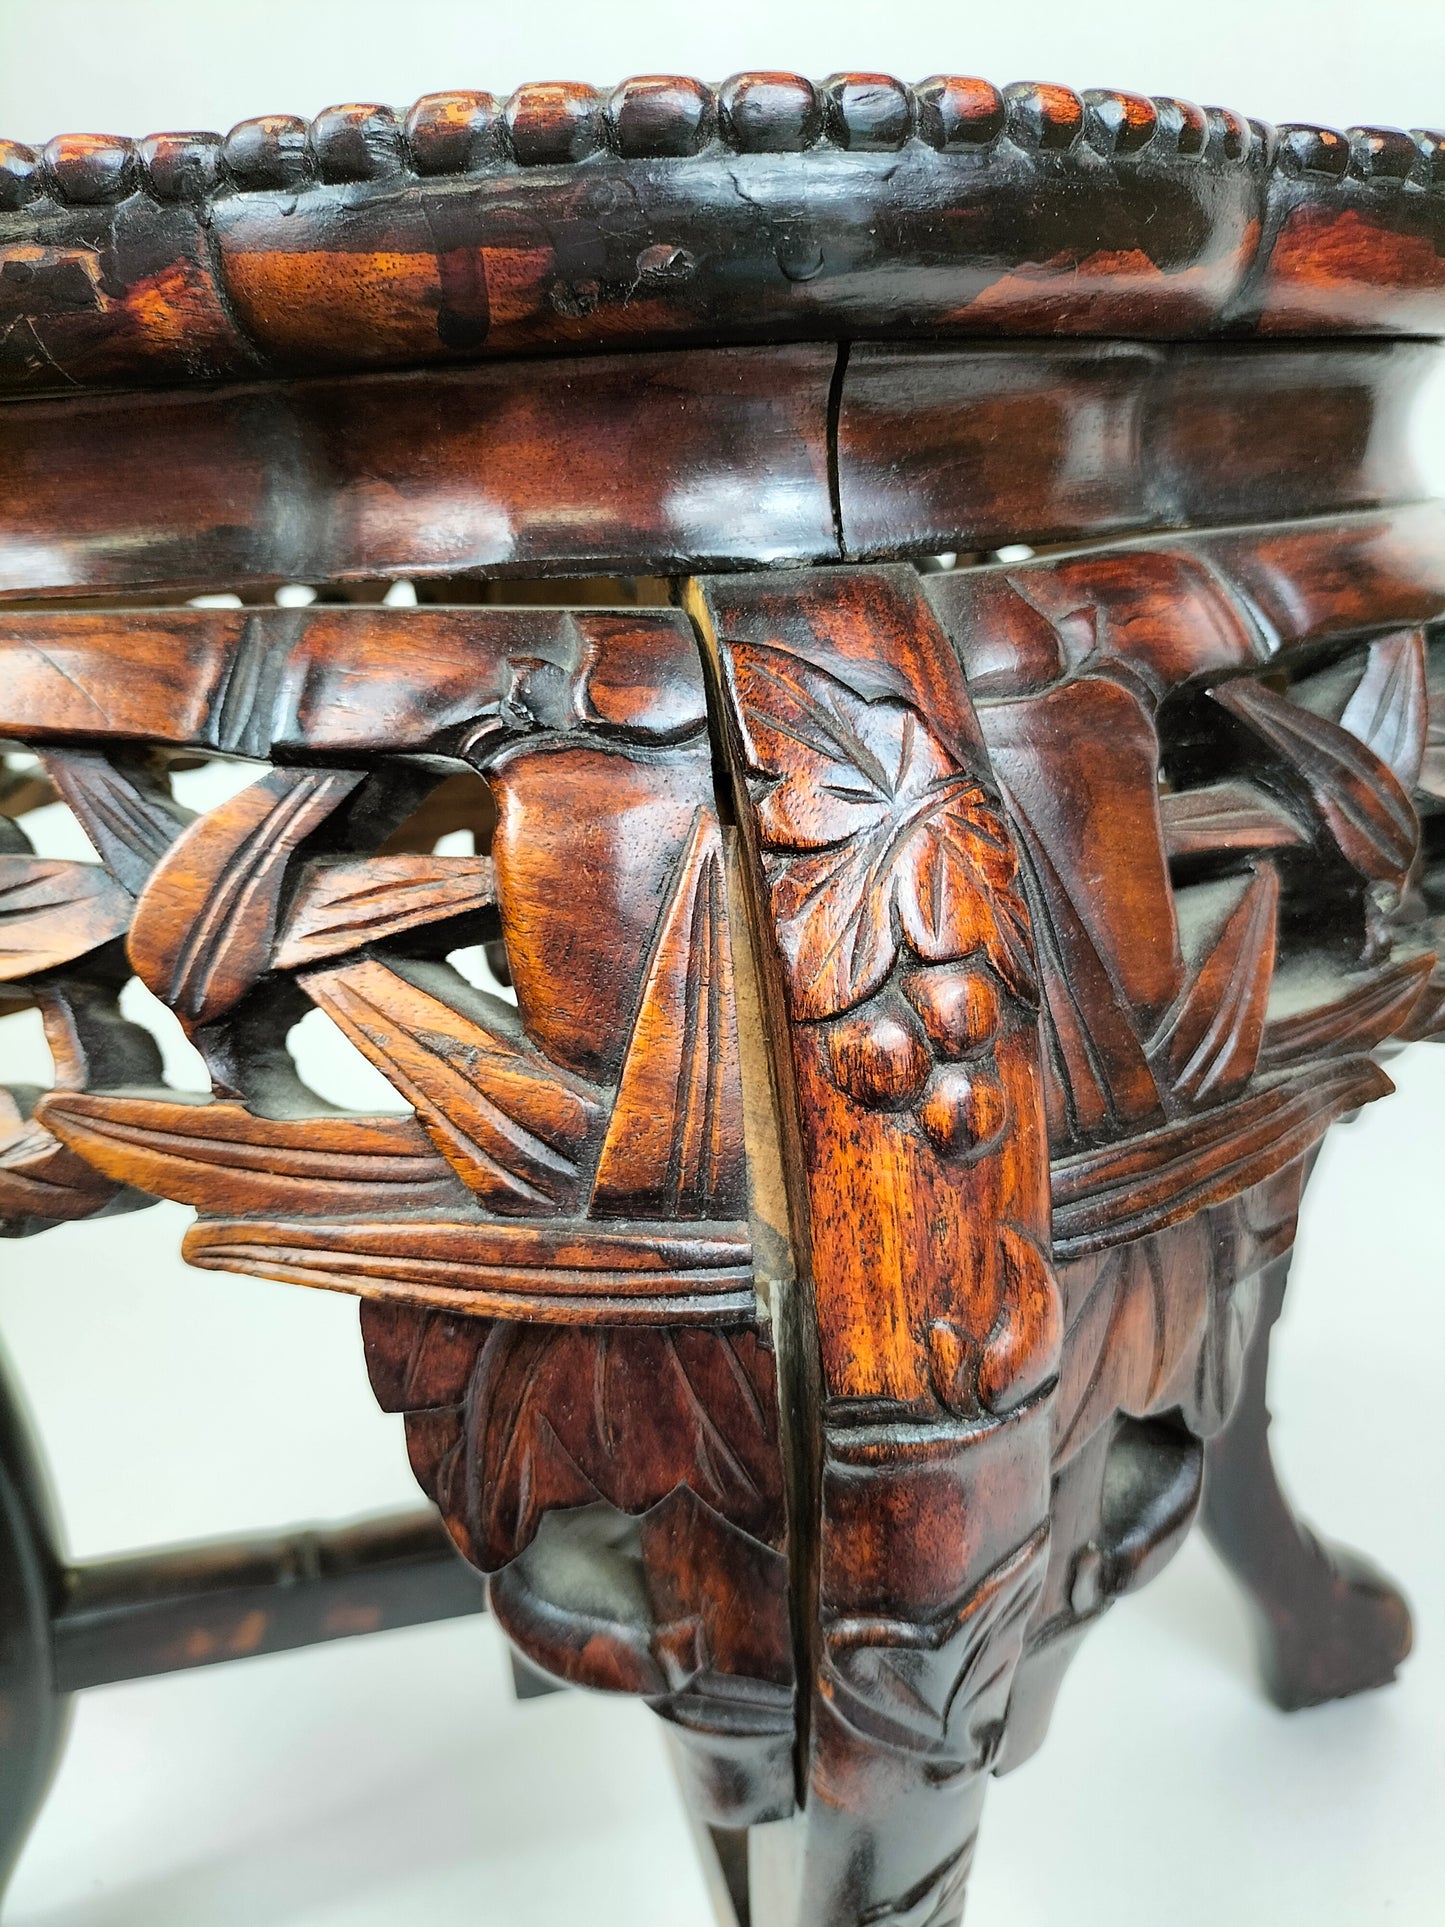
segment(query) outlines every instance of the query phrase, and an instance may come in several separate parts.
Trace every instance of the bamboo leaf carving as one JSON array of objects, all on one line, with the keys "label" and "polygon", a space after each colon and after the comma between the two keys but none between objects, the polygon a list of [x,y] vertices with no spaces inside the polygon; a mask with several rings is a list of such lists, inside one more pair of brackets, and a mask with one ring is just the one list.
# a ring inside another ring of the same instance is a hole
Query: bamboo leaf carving
[{"label": "bamboo leaf carving", "polygon": [[134,906],[128,893],[100,865],[17,854],[0,855],[0,982],[16,980],[72,962],[125,934]]},{"label": "bamboo leaf carving", "polygon": [[543,1212],[580,1202],[583,1152],[603,1113],[599,1095],[583,1081],[560,1070],[521,1037],[508,1006],[473,993],[453,971],[415,968],[405,977],[374,957],[310,972],[302,980],[308,993],[413,1104],[433,1141],[471,1189],[494,1209]]},{"label": "bamboo leaf carving", "polygon": [[50,1094],[37,1107],[38,1118],[99,1171],[150,1192],[214,1213],[295,1213],[307,1216],[465,1207],[465,1193],[414,1117],[335,1114],[280,1120],[258,1117],[236,1103],[189,1099],[169,1093],[144,1096],[77,1092]]},{"label": "bamboo leaf carving", "polygon": [[1279,883],[1274,867],[1264,862],[1243,887],[1231,911],[1150,1044],[1150,1059],[1174,1100],[1197,1107],[1236,1094],[1249,1082],[1258,1061],[1274,964]]},{"label": "bamboo leaf carving", "polygon": [[1371,645],[1365,672],[1340,717],[1341,725],[1390,768],[1407,791],[1419,781],[1427,741],[1428,705],[1424,633],[1417,629],[1380,638]]},{"label": "bamboo leaf carving", "polygon": [[193,822],[157,865],[138,905],[129,943],[131,961],[139,978],[185,1022],[199,1027],[231,1009],[269,966],[288,863],[299,846],[363,780],[364,772],[277,769]]},{"label": "bamboo leaf carving", "polygon": [[270,961],[278,968],[298,968],[358,949],[368,942],[484,909],[495,902],[495,880],[490,859],[411,854],[318,860],[305,867]]},{"label": "bamboo leaf carving", "polygon": [[1419,840],[1419,824],[1405,790],[1391,768],[1348,729],[1295,704],[1262,684],[1243,679],[1215,688],[1213,699],[1266,741],[1307,793],[1346,861],[1368,880],[1401,885],[1414,860]]}]

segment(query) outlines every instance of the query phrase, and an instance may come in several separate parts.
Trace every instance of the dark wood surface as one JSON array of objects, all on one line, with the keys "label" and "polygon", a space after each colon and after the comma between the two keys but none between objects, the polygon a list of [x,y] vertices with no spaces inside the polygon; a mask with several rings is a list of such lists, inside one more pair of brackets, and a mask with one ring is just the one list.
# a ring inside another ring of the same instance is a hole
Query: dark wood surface
[{"label": "dark wood surface", "polygon": [[49,1635],[57,1688],[64,1693],[480,1612],[486,1598],[478,1575],[464,1563],[430,1511],[368,1520],[354,1525],[181,1547],[71,1565],[64,1571]]},{"label": "dark wood surface", "polygon": [[1262,1676],[1272,1701],[1288,1712],[1387,1684],[1411,1650],[1412,1630],[1408,1606],[1396,1587],[1363,1555],[1320,1538],[1297,1517],[1280,1484],[1270,1451],[1267,1376],[1271,1333],[1282,1307],[1289,1266],[1288,1254],[1275,1260],[1263,1275],[1261,1304],[1238,1409],[1220,1434],[1209,1442],[1201,1522],[1208,1537],[1241,1584],[1251,1604]]},{"label": "dark wood surface", "polygon": [[1435,354],[1417,342],[1251,347],[1104,343],[954,346],[809,344],[629,354],[179,392],[74,396],[10,405],[0,446],[0,599],[135,594],[408,576],[455,585],[481,569],[491,577],[650,573],[964,551],[1186,524],[1220,524],[1357,510],[1419,494],[1408,441],[1410,403]]},{"label": "dark wood surface", "polygon": [[57,1678],[49,1629],[62,1597],[63,1573],[58,1527],[45,1474],[4,1361],[0,1357],[0,1715],[0,1893],[9,1880],[60,1759],[70,1716],[69,1695]]},{"label": "dark wood surface", "polygon": [[[1268,1687],[1287,1706],[1384,1682],[1409,1647],[1408,1609],[1386,1580],[1298,1524],[1269,1462],[1264,1369],[1309,1164],[1330,1122],[1388,1093],[1388,1049],[1445,1030],[1445,507],[1422,499],[1406,453],[1416,392],[1441,318],[1445,185],[1437,136],[1282,128],[1125,95],[776,76],[432,98],[401,123],[373,107],[134,144],[88,136],[0,152],[0,595],[0,1011],[38,1009],[54,1065],[49,1087],[0,1090],[0,1225],[17,1236],[170,1198],[194,1207],[190,1262],[356,1294],[371,1381],[443,1523],[117,1563],[65,1578],[22,1428],[5,1433],[0,1515],[11,1556],[0,1598],[0,1857],[15,1853],[50,1768],[68,1687],[475,1606],[478,1568],[525,1679],[641,1695],[664,1719],[714,1887],[741,1927],[954,1927],[987,1781],[1040,1744],[1068,1661],[1104,1610],[1159,1571],[1200,1513],[1257,1607]],[[390,1109],[339,1112],[303,1085],[286,1038],[320,1011],[392,1085]],[[208,1067],[209,1093],[175,1092],[122,990],[132,976],[172,1011]],[[215,758],[252,764],[250,782],[197,816],[172,793],[173,776]],[[24,819],[52,803],[70,811],[96,860],[37,855]],[[381,606],[399,576],[419,582],[419,607]],[[310,583],[310,607],[276,606],[281,581]]]},{"label": "dark wood surface", "polygon": [[[1290,1248],[1305,1157],[1333,1117],[1389,1089],[1369,1051],[1438,1008],[1418,813],[1431,807],[1429,625],[1442,606],[1427,510],[1413,509],[921,574],[906,566],[699,578],[683,613],[419,608],[10,613],[7,730],[37,743],[49,781],[14,787],[15,807],[62,794],[107,863],[65,864],[9,853],[11,982],[40,1005],[57,1057],[57,1089],[20,1094],[5,1172],[16,1230],[168,1195],[199,1207],[191,1260],[361,1293],[370,1372],[458,1546],[487,1572],[502,1627],[546,1677],[645,1696],[674,1725],[698,1822],[727,1836],[802,1809],[792,1853],[806,1923],[950,1910],[961,1896],[985,1780],[1039,1743],[1066,1662],[1096,1616],[1168,1559],[1200,1504],[1201,1446],[1246,1395],[1213,1501],[1214,1529],[1276,1620],[1275,1692],[1295,1700],[1385,1677],[1405,1642],[1403,1606],[1358,1566],[1262,1554],[1288,1520],[1261,1459],[1262,1381],[1247,1360],[1261,1286]],[[172,1599],[160,1564],[88,1576],[55,1619],[61,1684],[293,1643],[389,1613],[368,1571],[312,1594],[273,1586],[285,1552],[181,1573]],[[303,1089],[278,1041],[306,1002],[324,1009],[396,1084],[415,1115],[331,1114]],[[113,1002],[127,969],[172,1005],[213,1070],[210,1101],[159,1087],[151,1047]],[[220,750],[286,758],[194,820],[167,797],[163,756]],[[477,856],[427,855],[438,785],[461,762],[486,778]],[[472,989],[442,958],[477,941],[502,944],[519,1011]],[[726,777],[719,805],[706,731],[705,659],[718,662]]]},{"label": "dark wood surface", "polygon": [[0,370],[11,393],[117,383],[170,384],[671,341],[1007,334],[1187,338],[1205,334],[1438,333],[1445,310],[1445,140],[1439,133],[1269,125],[1231,111],[1127,94],[936,75],[913,88],[881,74],[839,74],[818,86],[797,75],[755,72],[711,88],[678,76],[631,79],[609,94],[567,83],[523,87],[504,104],[483,93],[428,96],[400,120],[385,105],[337,105],[307,123],[285,115],[246,120],[228,134],[60,135],[38,152],[10,142],[0,152],[0,291],[23,325],[6,329]]},{"label": "dark wood surface", "polygon": [[721,580],[698,588],[695,609],[719,664],[760,975],[777,1076],[793,1242],[790,1399],[809,1419],[796,1445],[814,1464],[809,1517],[797,1529],[817,1536],[816,1569],[797,1572],[812,1700],[799,1734],[805,1771],[799,1921],[944,1917],[961,1896],[987,1773],[996,1761],[1014,1668],[1042,1578],[1048,1535],[1049,1387],[1058,1370],[1062,1307],[1049,1259],[1048,1171],[1032,951],[1017,865],[958,664],[912,570]]}]

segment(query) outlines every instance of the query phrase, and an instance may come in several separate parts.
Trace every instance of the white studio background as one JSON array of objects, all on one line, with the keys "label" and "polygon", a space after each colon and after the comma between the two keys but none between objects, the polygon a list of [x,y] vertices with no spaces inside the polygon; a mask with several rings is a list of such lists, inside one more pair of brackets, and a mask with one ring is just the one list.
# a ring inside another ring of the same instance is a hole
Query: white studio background
[{"label": "white studio background", "polygon": [[[1417,1614],[1417,1651],[1395,1689],[1285,1720],[1255,1690],[1239,1598],[1197,1538],[1152,1589],[1114,1612],[1075,1664],[1044,1754],[991,1792],[969,1911],[971,1927],[1157,1927],[1280,1927],[1436,1927],[1445,1914],[1445,1437],[1438,1420],[1445,1328],[1445,1050],[1419,1046],[1391,1064],[1400,1094],[1333,1135],[1314,1178],[1274,1377],[1275,1441],[1291,1486],[1323,1529],[1364,1547],[1406,1585]],[[84,1695],[62,1771],[11,1890],[6,1927],[424,1927],[447,1918],[492,1927],[705,1927],[709,1912],[654,1722],[642,1707],[572,1693],[514,1705],[495,1629],[468,1620]],[[720,9],[398,0],[0,0],[0,133],[37,144],[58,131],[219,127],[260,111],[311,112],[340,99],[407,101],[427,90],[676,70],[718,79],[741,67],[882,68],[915,80],[938,69],[1175,93],[1277,119],[1445,126],[1445,9],[1435,0],[1182,6],[1043,0],[971,19],[957,6],[742,0]],[[168,1206],[0,1249],[0,1329],[38,1422],[77,1557],[414,1505],[398,1420],[377,1413],[366,1385],[351,1300],[185,1269],[175,1254],[188,1213]],[[0,1077],[44,1075],[32,1035],[15,1019],[0,1032]],[[1421,459],[1445,490],[1445,382],[1421,423]],[[342,1101],[365,1067],[326,1047],[312,1074]]]}]

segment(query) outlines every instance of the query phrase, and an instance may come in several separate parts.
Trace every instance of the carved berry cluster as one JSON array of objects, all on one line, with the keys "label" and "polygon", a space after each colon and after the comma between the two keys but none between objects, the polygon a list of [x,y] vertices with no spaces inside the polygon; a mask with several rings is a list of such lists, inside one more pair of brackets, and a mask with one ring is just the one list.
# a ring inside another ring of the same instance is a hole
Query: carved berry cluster
[{"label": "carved berry cluster", "polygon": [[994,1047],[1000,1024],[1000,1001],[994,977],[981,958],[905,970],[897,983],[902,995],[888,994],[834,1021],[825,1031],[830,1068],[838,1087],[866,1108],[891,1111],[912,1107],[925,1134],[942,1154],[968,1159],[981,1155],[1000,1139],[1008,1120],[1007,1097],[996,1070]]}]

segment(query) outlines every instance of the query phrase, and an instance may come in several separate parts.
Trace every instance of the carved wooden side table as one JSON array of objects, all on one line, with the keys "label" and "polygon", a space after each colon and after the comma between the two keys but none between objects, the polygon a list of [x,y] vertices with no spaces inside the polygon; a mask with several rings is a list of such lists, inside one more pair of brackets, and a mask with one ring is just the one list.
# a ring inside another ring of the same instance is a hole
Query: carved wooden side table
[{"label": "carved wooden side table", "polygon": [[[754,74],[713,90],[675,78],[426,98],[401,123],[374,105],[134,142],[86,135],[0,150],[0,732],[10,745],[0,875],[5,996],[43,1015],[54,1087],[5,1097],[0,1206],[16,1233],[172,1198],[196,1207],[190,1262],[358,1294],[375,1393],[405,1420],[413,1466],[526,1663],[555,1680],[643,1696],[669,1724],[687,1793],[740,1921],[763,1927],[946,1927],[958,1917],[986,1779],[1038,1745],[1067,1660],[1110,1602],[1159,1570],[1198,1513],[1259,1607],[1269,1690],[1287,1707],[1385,1682],[1410,1644],[1404,1603],[1363,1561],[1318,1544],[1281,1499],[1267,1454],[1264,1373],[1306,1173],[1329,1122],[1390,1090],[1377,1053],[1445,1023],[1435,952],[1445,895],[1445,511],[1418,498],[1403,440],[1411,395],[1445,324],[1445,141],[1433,134],[1270,126],[1179,101],[970,80]],[[66,1592],[12,1427],[7,1482],[11,1852],[53,1748]],[[330,1109],[299,1081],[285,1039],[308,1010],[321,1010],[395,1087],[395,1108],[367,1116]],[[165,1089],[153,1038],[117,1006],[132,974],[176,1013],[211,1070],[210,1098]],[[172,797],[170,775],[212,758],[254,765],[254,779],[195,818]],[[100,860],[35,856],[17,818],[60,797]],[[438,1611],[466,1608],[432,1542]]]}]

